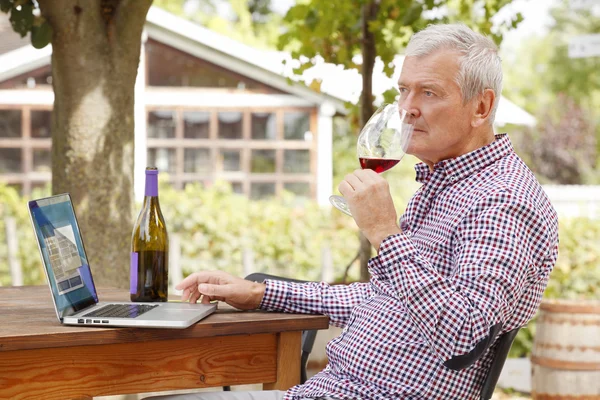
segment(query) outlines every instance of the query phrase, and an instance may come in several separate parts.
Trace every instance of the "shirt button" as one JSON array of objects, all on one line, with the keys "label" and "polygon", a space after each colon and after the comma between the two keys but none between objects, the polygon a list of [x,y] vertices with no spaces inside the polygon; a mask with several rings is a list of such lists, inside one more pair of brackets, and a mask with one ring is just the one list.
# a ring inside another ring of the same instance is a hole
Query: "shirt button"
[{"label": "shirt button", "polygon": [[405,232],[405,235],[409,237],[413,236],[412,235],[412,233],[410,232]]},{"label": "shirt button", "polygon": [[455,177],[457,176],[451,175],[450,174],[449,178],[451,182],[455,182],[457,178]]}]

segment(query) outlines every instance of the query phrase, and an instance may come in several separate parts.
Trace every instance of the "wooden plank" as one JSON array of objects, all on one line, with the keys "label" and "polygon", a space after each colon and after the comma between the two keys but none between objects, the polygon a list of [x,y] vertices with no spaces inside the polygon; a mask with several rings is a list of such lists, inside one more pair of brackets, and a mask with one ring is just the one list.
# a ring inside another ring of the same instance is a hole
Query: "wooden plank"
[{"label": "wooden plank", "polygon": [[67,347],[50,349],[16,351],[0,353],[0,398],[21,399],[56,399],[79,398],[108,395],[198,388],[275,381],[277,371],[275,361],[278,343],[276,334],[256,335],[174,340],[167,342],[143,342],[132,344],[118,344],[72,348]]},{"label": "wooden plank", "polygon": [[[49,288],[45,286],[0,287],[0,352],[41,348],[51,348],[69,346],[85,346],[99,343],[110,344],[143,342],[227,335],[271,333],[315,329],[326,329],[328,325],[328,318],[320,315],[304,315],[255,311],[238,311],[223,303],[219,303],[219,310],[214,314],[186,329],[179,330],[167,329],[107,328],[69,326],[61,325],[57,319],[50,295]],[[99,288],[99,298],[103,301],[128,301],[128,292],[123,290]]]},{"label": "wooden plank", "polygon": [[263,384],[263,390],[286,390],[300,383],[300,365],[301,343],[301,332],[284,332],[278,335],[277,370],[277,381],[272,383],[267,383]]}]

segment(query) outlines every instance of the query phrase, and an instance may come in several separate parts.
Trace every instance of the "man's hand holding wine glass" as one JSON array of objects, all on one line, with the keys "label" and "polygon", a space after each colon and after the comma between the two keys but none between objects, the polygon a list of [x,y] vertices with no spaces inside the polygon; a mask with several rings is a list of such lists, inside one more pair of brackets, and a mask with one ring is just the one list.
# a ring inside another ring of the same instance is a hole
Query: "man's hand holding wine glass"
[{"label": "man's hand holding wine glass", "polygon": [[381,242],[390,235],[394,234],[401,233],[401,229],[397,226],[397,215],[391,195],[388,182],[377,173],[370,169],[357,169],[353,173],[346,175],[345,179],[339,184],[338,189],[347,201],[349,208],[356,223],[365,236],[374,247],[378,249]]}]

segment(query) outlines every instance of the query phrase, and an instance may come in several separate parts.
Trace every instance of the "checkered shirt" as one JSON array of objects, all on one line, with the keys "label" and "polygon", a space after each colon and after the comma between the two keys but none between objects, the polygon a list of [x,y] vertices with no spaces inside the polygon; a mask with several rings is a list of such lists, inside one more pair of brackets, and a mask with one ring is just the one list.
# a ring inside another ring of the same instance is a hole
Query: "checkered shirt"
[{"label": "checkered shirt", "polygon": [[557,259],[558,225],[556,213],[533,174],[514,152],[508,136],[499,134],[493,143],[460,157],[439,162],[432,171],[424,164],[416,165],[417,179],[422,185],[412,198],[399,222],[403,233],[390,236],[381,243],[378,256],[369,261],[370,282],[331,286],[325,283],[297,284],[279,281],[267,281],[261,308],[276,311],[326,314],[333,325],[343,327],[342,334],[327,344],[328,366],[303,384],[293,387],[286,393],[285,400],[328,396],[342,399],[477,399],[495,349],[494,344],[470,366],[457,370],[447,368],[444,363],[454,357],[467,354],[481,341],[487,338],[493,325],[500,323],[502,333],[524,325],[532,318],[538,307],[550,273]]}]

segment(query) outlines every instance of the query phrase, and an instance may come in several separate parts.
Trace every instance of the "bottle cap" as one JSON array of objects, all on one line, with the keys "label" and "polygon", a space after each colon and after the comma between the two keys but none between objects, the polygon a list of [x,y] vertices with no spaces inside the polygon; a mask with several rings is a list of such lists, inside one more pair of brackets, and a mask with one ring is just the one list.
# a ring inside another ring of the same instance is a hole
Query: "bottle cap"
[{"label": "bottle cap", "polygon": [[158,175],[159,172],[157,168],[153,167],[147,167],[145,171],[146,175]]}]

